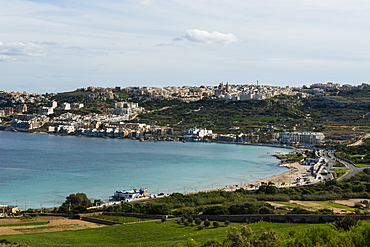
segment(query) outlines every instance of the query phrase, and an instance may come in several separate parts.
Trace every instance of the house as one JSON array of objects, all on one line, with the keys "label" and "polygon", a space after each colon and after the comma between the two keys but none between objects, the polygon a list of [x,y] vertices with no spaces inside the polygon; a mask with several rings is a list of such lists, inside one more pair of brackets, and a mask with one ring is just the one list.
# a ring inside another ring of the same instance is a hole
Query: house
[{"label": "house", "polygon": [[146,195],[147,191],[147,189],[143,189],[141,188],[140,190],[134,189],[130,190],[116,191],[112,197],[114,201],[124,201],[128,202],[132,200]]},{"label": "house", "polygon": [[17,215],[20,211],[18,207],[19,206],[7,205],[0,205],[0,217],[4,217],[12,215]]},{"label": "house", "polygon": [[64,102],[62,105],[62,109],[65,110],[71,110],[71,104],[67,102]]},{"label": "house", "polygon": [[52,107],[40,107],[39,110],[39,115],[49,115],[54,113],[54,108]]}]

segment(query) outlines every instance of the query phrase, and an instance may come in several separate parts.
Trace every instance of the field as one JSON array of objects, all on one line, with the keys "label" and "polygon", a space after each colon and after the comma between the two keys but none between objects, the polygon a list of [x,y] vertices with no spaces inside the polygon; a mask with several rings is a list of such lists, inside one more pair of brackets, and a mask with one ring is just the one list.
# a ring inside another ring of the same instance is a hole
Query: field
[{"label": "field", "polygon": [[23,221],[17,218],[6,218],[0,219],[0,235],[14,235],[30,233],[36,233],[53,232],[69,230],[76,230],[90,228],[102,227],[102,225],[98,225],[93,223],[86,222],[78,220],[63,218],[65,217],[39,217],[30,221]]},{"label": "field", "polygon": [[[226,238],[227,232],[232,227],[240,227],[244,224],[231,223],[229,226],[225,226],[222,222],[220,227],[216,228],[212,226],[199,230],[194,226],[186,226],[177,224],[174,220],[169,220],[163,223],[161,222],[149,222],[101,227],[95,228],[88,226],[83,230],[61,229],[57,232],[23,232],[19,235],[15,235],[1,236],[1,239],[5,239],[12,242],[25,243],[31,246],[155,246],[175,246],[181,242],[185,247],[189,238],[193,239],[199,243],[203,243],[207,240],[216,238],[222,240]],[[263,222],[247,225],[257,232],[262,227],[266,229],[272,228],[280,235],[287,235],[292,228],[296,231],[305,230],[313,226],[312,224],[284,223],[270,223]],[[329,227],[326,225],[317,225],[321,227]],[[74,223],[79,220],[73,220]],[[40,220],[45,220],[40,217]]]},{"label": "field", "polygon": [[335,213],[352,213],[354,209],[353,207],[356,201],[357,202],[363,200],[361,199],[349,199],[351,200],[346,200],[330,202],[326,201],[299,201],[291,200],[288,202],[267,202],[274,206],[277,206],[284,209],[289,208],[291,209],[295,207],[299,207],[312,211],[316,211],[320,209],[327,208],[331,209]]}]

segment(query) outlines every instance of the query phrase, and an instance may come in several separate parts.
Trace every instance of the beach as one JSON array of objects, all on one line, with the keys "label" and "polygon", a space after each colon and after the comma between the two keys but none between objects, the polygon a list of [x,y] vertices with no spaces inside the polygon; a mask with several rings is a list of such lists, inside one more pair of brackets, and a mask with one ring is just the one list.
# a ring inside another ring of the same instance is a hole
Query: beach
[{"label": "beach", "polygon": [[290,170],[288,170],[285,172],[252,182],[245,183],[238,185],[228,186],[224,188],[214,189],[217,190],[222,190],[231,191],[242,188],[247,189],[258,189],[262,183],[273,183],[277,187],[288,187],[300,185],[307,183],[303,181],[304,177],[310,183],[315,180],[307,170],[309,167],[302,165],[298,162],[292,163],[283,163],[276,165],[281,167],[285,167]]},{"label": "beach", "polygon": [[[265,183],[271,182],[275,184],[277,186],[284,184],[291,185],[297,182],[297,178],[301,178],[304,177],[311,178],[308,176],[306,176],[308,167],[302,165],[298,162],[294,162],[296,163],[284,164],[280,164],[277,166],[283,166],[289,169],[289,170],[283,173],[271,176],[267,178],[256,181],[252,183],[248,183],[244,184],[244,186],[248,186],[250,184],[256,184],[264,182]],[[311,181],[313,178],[312,176]]]}]

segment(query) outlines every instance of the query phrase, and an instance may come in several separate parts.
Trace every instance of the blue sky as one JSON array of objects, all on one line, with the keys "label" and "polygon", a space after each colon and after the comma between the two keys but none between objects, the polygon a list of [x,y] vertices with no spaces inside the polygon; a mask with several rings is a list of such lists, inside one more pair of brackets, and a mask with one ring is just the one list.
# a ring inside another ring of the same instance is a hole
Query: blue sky
[{"label": "blue sky", "polygon": [[216,85],[221,82],[228,82],[232,84],[246,84],[258,82],[265,85],[298,86],[331,81],[341,83],[358,84],[369,81],[370,71],[370,2],[366,0],[264,0],[260,1],[250,0],[99,0],[34,0],[1,0],[0,17],[0,90],[36,92],[61,92],[89,86],[123,86],[151,86]]}]

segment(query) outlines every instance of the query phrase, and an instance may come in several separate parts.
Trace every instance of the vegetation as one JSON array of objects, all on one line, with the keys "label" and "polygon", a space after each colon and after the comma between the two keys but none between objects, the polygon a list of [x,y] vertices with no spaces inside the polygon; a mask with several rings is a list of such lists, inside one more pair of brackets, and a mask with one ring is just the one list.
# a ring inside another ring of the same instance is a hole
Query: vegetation
[{"label": "vegetation", "polygon": [[333,171],[349,171],[349,169],[343,168],[332,168]]},{"label": "vegetation", "polygon": [[[21,223],[9,224],[4,224],[0,225],[0,227],[18,226],[29,226],[40,225],[44,225],[48,223],[49,222],[29,222],[25,223]],[[1,224],[1,220],[0,222]]]},{"label": "vegetation", "polygon": [[33,246],[139,246],[197,246],[201,247],[214,246],[232,247],[255,246],[265,247],[278,246],[286,247],[307,246],[362,246],[369,246],[370,230],[370,222],[364,221],[359,221],[346,217],[331,224],[276,223],[271,223],[263,222],[245,225],[246,224],[232,223],[228,226],[209,226],[200,230],[198,226],[191,226],[179,225],[173,220],[169,220],[163,223],[159,222],[150,222],[128,225],[107,226],[107,227],[74,231],[67,231],[4,236],[3,243],[21,242]]},{"label": "vegetation", "polygon": [[[287,202],[290,200],[313,201],[323,201],[344,199],[357,198],[366,198],[370,199],[370,168],[363,171],[346,180],[342,181],[331,180],[323,183],[286,188],[278,188],[272,183],[262,184],[258,190],[250,190],[240,189],[232,192],[222,191],[201,192],[194,194],[187,194],[175,193],[167,197],[155,199],[147,202],[127,203],[127,202],[110,207],[105,208],[104,211],[115,212],[142,213],[166,215],[170,214],[179,215],[190,215],[194,214],[215,215],[242,214],[263,214],[286,213],[278,210],[272,210],[269,201],[282,202]],[[319,211],[312,211],[309,213],[324,213]],[[329,205],[323,205],[323,208],[331,206]]]},{"label": "vegetation", "polygon": [[58,212],[63,213],[68,213],[72,212],[73,213],[80,213],[87,212],[87,208],[93,205],[90,200],[91,199],[88,199],[85,193],[78,193],[74,194],[71,194],[67,197],[65,202],[60,206]]},{"label": "vegetation", "polygon": [[[175,220],[168,220],[165,222],[149,222],[125,225],[106,226],[106,227],[82,230],[74,231],[67,231],[44,233],[38,233],[3,236],[7,241],[14,241],[20,243],[26,243],[32,246],[134,246],[152,247],[173,246],[188,246],[190,240],[200,246],[211,240],[215,239],[221,243],[227,239],[229,231],[234,231],[233,228],[241,229],[246,224],[236,223],[230,223],[228,227],[220,226],[216,228],[212,226],[205,227],[200,231],[196,225],[191,227],[177,224]],[[310,229],[315,225],[310,224],[290,223],[271,223],[263,222],[246,225],[259,237],[261,226],[265,229],[273,229],[279,238],[287,235],[293,229],[298,232]],[[317,227],[329,227],[324,224]]]},{"label": "vegetation", "polygon": [[370,147],[370,139],[365,139],[362,144],[362,145],[348,147],[342,146],[338,146],[337,149],[337,154],[341,157],[352,162],[353,163],[359,166],[370,166],[370,151],[369,153]]}]

